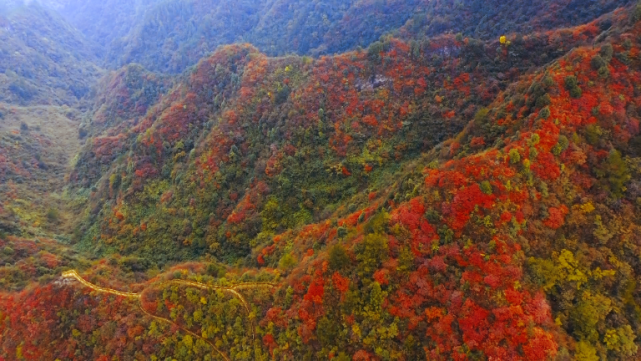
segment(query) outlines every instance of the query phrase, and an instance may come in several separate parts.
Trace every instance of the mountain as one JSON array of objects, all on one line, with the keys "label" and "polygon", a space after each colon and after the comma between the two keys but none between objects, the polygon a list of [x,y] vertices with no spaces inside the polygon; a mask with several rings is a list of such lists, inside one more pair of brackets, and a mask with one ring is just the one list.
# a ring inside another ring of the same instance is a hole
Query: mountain
[{"label": "mountain", "polygon": [[[462,0],[448,6],[449,1],[434,1],[426,2],[421,12],[415,15],[404,29],[418,36],[432,36],[446,32],[459,33],[469,36],[486,39],[514,33],[526,34],[555,28],[575,26],[585,24],[600,16],[611,12],[617,8],[635,2],[623,0],[599,0],[595,1],[565,0],[551,2],[542,0],[528,1],[507,2],[498,1]],[[604,24],[603,30],[607,30],[611,24]]]},{"label": "mountain", "polygon": [[146,11],[153,6],[161,2],[158,0],[142,0],[126,1],[118,0],[96,1],[70,0],[41,0],[41,3],[55,10],[79,31],[89,39],[105,48],[118,39],[127,35],[141,21]]},{"label": "mountain", "polygon": [[[567,1],[516,3],[511,7],[485,7],[479,2],[425,2],[400,12],[403,3],[358,1],[333,12],[388,8],[385,19],[408,17],[403,26],[361,49],[354,45],[363,40],[350,38],[353,50],[316,57],[302,55],[270,56],[258,44],[244,43],[221,46],[178,75],[167,75],[166,60],[126,66],[106,73],[81,109],[59,107],[59,120],[70,119],[78,131],[77,150],[55,156],[37,147],[58,137],[30,122],[36,107],[0,107],[7,124],[0,147],[0,176],[9,176],[2,198],[12,211],[0,213],[0,360],[59,360],[162,359],[189,360],[633,360],[638,358],[641,308],[639,215],[641,211],[641,92],[641,4],[605,1],[582,4]],[[29,204],[13,191],[26,170],[42,178],[41,168],[76,153],[57,196],[63,210],[56,221],[55,204],[39,205],[34,195]],[[277,12],[260,11],[257,28],[268,29],[266,18],[311,12],[282,2]],[[27,223],[26,210],[50,208],[51,218],[42,227]],[[168,0],[165,16],[187,14],[177,25],[199,14]],[[302,22],[291,29],[309,49],[336,44],[302,41],[310,33]],[[437,11],[446,27],[434,29]],[[514,20],[495,31],[502,18]]]},{"label": "mountain", "polygon": [[581,2],[566,0],[550,3],[546,1],[493,2],[469,0],[455,2],[415,0],[407,1],[342,1],[330,0],[302,1],[293,0],[245,1],[209,0],[128,1],[112,0],[104,2],[66,1],[60,11],[89,38],[103,45],[108,53],[106,63],[115,68],[130,63],[138,63],[150,70],[158,72],[179,73],[222,45],[245,41],[251,43],[270,56],[293,54],[318,56],[338,53],[368,46],[385,34],[399,30],[413,38],[460,32],[464,35],[486,40],[513,33],[525,34],[586,23],[621,6],[629,4],[631,0],[607,0],[593,1],[586,5]]},{"label": "mountain", "polygon": [[418,0],[396,1],[336,1],[328,0],[311,2],[307,1],[278,0],[272,2],[248,38],[254,44],[262,51],[272,55],[282,55],[290,53],[313,55],[332,54],[354,49],[359,46],[366,47],[384,34],[402,26],[417,10],[424,1]]},{"label": "mountain", "polygon": [[9,106],[0,103],[0,236],[7,233],[26,237],[41,236],[63,240],[70,230],[71,217],[65,212],[66,202],[61,193],[66,183],[65,179],[69,164],[80,148],[80,142],[78,138],[78,130],[80,114],[77,110],[64,106],[33,106],[29,107]]},{"label": "mountain", "polygon": [[264,8],[263,1],[253,0],[234,1],[228,0],[209,0],[203,1],[172,0],[160,2],[149,8],[140,22],[124,37],[109,45],[108,62],[117,66],[133,62],[141,64],[150,70],[173,73],[179,73],[195,63],[201,58],[221,45],[229,44],[242,40],[258,20],[259,15]]},{"label": "mountain", "polygon": [[132,64],[121,69],[110,73],[101,79],[96,93],[91,116],[85,117],[79,127],[79,134],[80,138],[86,139],[84,150],[78,154],[74,165],[75,169],[73,176],[74,182],[79,181],[76,177],[82,176],[81,183],[88,187],[93,184],[107,171],[107,167],[115,161],[124,140],[124,134],[131,128],[138,124],[147,113],[148,109],[161,99],[170,88],[174,80],[170,77],[148,72],[141,65]]},{"label": "mountain", "polygon": [[5,5],[5,10],[0,13],[0,102],[13,103],[23,105],[76,105],[89,91],[101,74],[101,69],[95,65],[100,55],[100,49],[85,39],[83,35],[71,26],[60,16],[35,2],[31,2],[27,5],[22,5],[18,2],[11,6]]},{"label": "mountain", "polygon": [[[359,1],[343,1],[327,0],[310,2],[306,1],[277,0],[265,1],[250,0],[238,1],[214,0],[202,1],[172,0],[161,2],[148,8],[143,19],[125,36],[111,43],[108,60],[110,64],[120,65],[132,62],[140,63],[150,70],[174,73],[180,72],[220,46],[240,41],[249,41],[271,55],[320,53],[335,52],[352,49],[359,45],[366,46],[384,33],[402,26],[420,1],[400,1],[389,3],[366,4]],[[370,26],[358,28],[347,28],[342,21],[353,17],[360,19],[367,17]],[[343,40],[328,49],[327,43],[331,35]]]},{"label": "mountain", "polygon": [[[476,39],[445,36],[407,43],[391,38],[373,44],[366,50],[315,60],[303,57],[268,58],[253,46],[226,46],[198,64],[174,88],[161,97],[163,85],[140,68],[127,68],[113,76],[107,95],[98,97],[92,122],[82,128],[105,130],[89,139],[79,156],[69,179],[80,194],[91,189],[88,206],[90,213],[78,230],[83,247],[132,254],[164,264],[169,256],[175,261],[190,259],[206,253],[231,261],[243,256],[270,234],[333,218],[339,213],[369,202],[363,192],[386,189],[398,181],[399,167],[460,133],[471,119],[507,87],[534,68],[538,68],[579,45],[590,45],[600,33],[601,25],[613,22],[609,16],[573,30],[557,30],[555,37],[541,32],[513,39],[509,46],[501,46],[498,40],[486,42]],[[139,101],[133,94],[152,95]],[[142,234],[138,229],[143,223],[148,230]],[[134,79],[123,88],[123,78]],[[180,211],[180,218],[166,213]]]},{"label": "mountain", "polygon": [[99,48],[94,45],[56,13],[34,2],[11,1],[2,3],[0,7],[0,234],[8,233],[27,237],[42,236],[63,240],[68,232],[70,217],[63,211],[66,207],[61,193],[66,184],[65,179],[69,164],[80,148],[78,130],[84,105],[102,71],[95,63],[100,56]]}]

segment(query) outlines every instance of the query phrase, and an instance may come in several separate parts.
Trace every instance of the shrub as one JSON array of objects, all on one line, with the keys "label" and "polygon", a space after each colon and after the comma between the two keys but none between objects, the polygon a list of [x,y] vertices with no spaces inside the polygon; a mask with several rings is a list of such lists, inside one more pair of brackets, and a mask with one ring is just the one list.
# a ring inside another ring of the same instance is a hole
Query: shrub
[{"label": "shrub", "polygon": [[10,256],[14,254],[15,253],[13,249],[11,247],[7,246],[5,246],[2,251],[5,255]]},{"label": "shrub", "polygon": [[346,227],[339,227],[337,230],[337,236],[340,238],[344,238],[348,233],[348,231]]},{"label": "shrub", "polygon": [[129,257],[124,257],[118,261],[118,264],[125,270],[132,272],[142,272],[147,270],[151,266],[150,261],[144,258],[137,257],[133,256],[127,256]]},{"label": "shrub", "polygon": [[60,217],[59,212],[57,209],[53,208],[49,208],[47,211],[46,216],[49,222],[56,222],[58,221]]},{"label": "shrub", "polygon": [[382,235],[375,234],[371,234],[364,237],[364,239],[358,246],[358,252],[356,257],[359,262],[358,267],[360,276],[369,275],[373,274],[376,269],[381,265],[379,264],[388,258],[388,250],[387,237]]},{"label": "shrub", "polygon": [[626,65],[630,65],[631,63],[630,56],[628,51],[623,51],[625,52],[620,52],[616,54],[616,58],[621,62]]},{"label": "shrub", "polygon": [[602,67],[606,66],[607,64],[607,62],[599,55],[597,55],[593,57],[591,61],[591,65],[594,70],[598,70]]},{"label": "shrub", "polygon": [[514,148],[510,150],[509,155],[510,161],[512,164],[516,164],[520,162],[521,156],[520,158],[520,154],[517,149]]},{"label": "shrub", "polygon": [[609,63],[612,59],[612,57],[614,52],[612,44],[606,44],[602,46],[600,50],[600,54],[605,61]]},{"label": "shrub", "polygon": [[329,252],[329,267],[333,270],[341,270],[345,268],[349,265],[350,261],[350,257],[345,249],[342,245],[337,244],[332,247]]},{"label": "shrub", "polygon": [[279,267],[283,270],[288,271],[294,268],[298,262],[297,262],[296,258],[290,253],[286,253],[280,260],[279,263]]},{"label": "shrub", "polygon": [[549,107],[545,107],[539,112],[539,116],[543,119],[548,119],[550,117],[551,113]]},{"label": "shrub", "polygon": [[536,101],[536,107],[538,108],[542,108],[547,106],[551,104],[551,99],[549,95],[550,94],[545,94],[545,95],[538,97]]},{"label": "shrub", "polygon": [[598,144],[600,139],[603,134],[602,130],[599,126],[592,124],[588,125],[585,129],[585,133],[586,139],[589,144],[594,146],[594,145]]},{"label": "shrub", "polygon": [[[382,233],[386,231],[386,228],[389,223],[389,215],[386,211],[382,211],[373,216],[365,225],[363,231],[368,234],[371,233]],[[364,216],[365,212],[364,211],[361,215],[362,218]]]},{"label": "shrub", "polygon": [[640,4],[639,2],[632,12],[631,19],[634,22],[639,22],[637,21],[641,20],[641,3]]},{"label": "shrub", "polygon": [[480,188],[483,193],[490,195],[493,193],[493,190],[491,185],[489,181],[486,180],[480,183]]},{"label": "shrub", "polygon": [[376,41],[369,46],[368,51],[368,56],[370,60],[375,61],[380,61],[380,55],[384,50],[384,46],[382,42],[378,41]]},{"label": "shrub", "polygon": [[14,82],[9,86],[9,90],[20,98],[25,101],[29,101],[37,94],[37,90],[33,87],[22,80],[19,80]]},{"label": "shrub", "polygon": [[479,110],[476,113],[474,118],[476,122],[480,124],[485,123],[488,119],[489,109],[487,108],[483,108]]},{"label": "shrub", "polygon": [[567,137],[563,135],[559,135],[558,142],[553,148],[552,150],[553,154],[557,155],[558,156],[559,155],[569,147],[569,141]]},{"label": "shrub", "polygon": [[600,78],[605,79],[609,78],[610,72],[607,66],[602,66],[604,67],[599,68],[597,72]]},{"label": "shrub", "polygon": [[571,97],[576,98],[580,98],[582,95],[582,89],[578,86],[570,90],[570,93]]},{"label": "shrub", "polygon": [[610,188],[612,195],[616,198],[621,198],[626,189],[625,183],[629,181],[631,177],[629,169],[625,161],[622,157],[620,152],[616,150],[612,150],[607,160],[607,171]]},{"label": "shrub", "polygon": [[565,79],[565,87],[570,93],[570,94],[573,98],[577,98],[581,97],[582,93],[581,89],[578,85],[578,81],[576,77],[574,76],[567,76]]},{"label": "shrub", "polygon": [[554,79],[550,76],[546,76],[543,80],[543,85],[547,88],[549,88],[555,85]]},{"label": "shrub", "polygon": [[567,76],[565,79],[565,87],[567,90],[571,90],[573,88],[578,86],[578,81],[576,77],[577,76]]},{"label": "shrub", "polygon": [[218,267],[217,265],[213,263],[209,263],[207,266],[206,271],[210,276],[217,276],[218,272]]}]

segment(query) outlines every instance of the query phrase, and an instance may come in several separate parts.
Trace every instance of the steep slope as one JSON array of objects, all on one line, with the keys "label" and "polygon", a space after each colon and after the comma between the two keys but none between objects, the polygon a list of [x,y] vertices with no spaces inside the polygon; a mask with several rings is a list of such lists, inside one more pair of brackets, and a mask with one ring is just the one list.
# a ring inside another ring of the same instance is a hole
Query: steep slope
[{"label": "steep slope", "polygon": [[78,31],[74,29],[55,13],[43,7],[36,2],[24,6],[17,2],[9,7],[6,3],[4,10],[0,12],[0,101],[13,104],[28,105],[36,104],[41,105],[76,105],[88,92],[100,75],[101,70],[95,65],[100,55],[98,48],[87,41]]},{"label": "steep slope", "polygon": [[80,256],[73,250],[60,244],[59,241],[41,237],[35,240],[0,234],[0,289],[4,292],[18,292],[29,287],[33,287],[36,282],[41,285],[56,281],[62,272],[70,268],[86,269],[92,266],[91,262],[86,261],[84,257]]},{"label": "steep slope", "polygon": [[42,106],[22,107],[0,104],[0,231],[23,236],[53,236],[59,234],[70,234],[69,226],[70,216],[64,211],[66,202],[61,193],[66,183],[65,179],[71,160],[81,147],[78,138],[79,112],[68,107]]},{"label": "steep slope", "polygon": [[[77,249],[105,258],[89,261],[71,250],[40,235],[33,241],[5,234],[22,232],[30,218],[21,219],[22,229],[11,228],[22,203],[12,190],[27,171],[42,177],[44,166],[65,160],[62,153],[45,154],[38,146],[50,142],[33,122],[35,107],[0,109],[7,120],[0,148],[0,178],[6,182],[13,213],[0,235],[0,360],[72,359],[81,360],[140,359],[215,360],[419,360],[638,360],[641,307],[640,264],[641,166],[641,5],[616,11],[579,26],[483,40],[458,34],[418,40],[406,29],[363,50],[315,59],[295,56],[270,58],[251,45],[224,46],[175,80],[130,65],[103,78],[91,116],[82,121],[81,136],[88,138],[75,162],[65,200],[73,201],[79,218],[73,239]],[[62,106],[55,119],[79,119]],[[600,9],[587,6],[584,12],[589,19]],[[38,159],[23,156],[43,152]]]},{"label": "steep slope", "polygon": [[[419,0],[378,3],[326,0],[311,2],[287,0],[272,0],[266,1],[248,0],[238,1],[218,0],[196,1],[191,0],[147,1],[130,1],[112,0],[100,3],[76,1],[58,1],[48,0],[48,5],[57,9],[89,38],[105,46],[108,51],[107,62],[112,65],[119,66],[133,62],[139,63],[151,70],[164,72],[179,73],[219,46],[245,40],[257,45],[269,54],[278,55],[295,52],[301,54],[335,52],[353,48],[358,45],[366,46],[385,32],[402,26],[418,5]],[[355,28],[346,26],[343,21],[353,17],[366,17],[370,26]],[[325,45],[330,38],[337,35],[343,40],[328,49]]]},{"label": "steep slope", "polygon": [[[385,34],[400,31],[403,35],[417,40],[443,34],[460,32],[464,35],[484,40],[495,39],[502,35],[516,33],[526,34],[583,24],[628,3],[632,0],[606,0],[592,1],[587,4],[579,1],[563,0],[551,3],[547,1],[523,1],[511,2],[466,0],[457,2],[417,0],[370,1],[358,0],[343,1],[333,0],[302,1],[298,0],[239,1],[219,0],[196,1],[192,0],[156,0],[89,2],[73,0],[58,1],[48,0],[49,5],[59,9],[63,15],[89,38],[103,45],[108,53],[107,62],[112,68],[131,63],[140,63],[148,69],[157,72],[179,73],[222,45],[245,41],[251,43],[269,56],[279,56],[291,53],[315,56],[338,53],[368,46]],[[608,29],[609,24],[603,24],[603,30]]]},{"label": "steep slope", "polygon": [[[448,1],[430,1],[425,3],[420,12],[404,28],[416,36],[432,36],[448,32],[461,33],[466,36],[470,36],[485,39],[498,37],[502,35],[516,33],[524,34],[562,27],[568,27],[584,24],[619,7],[634,3],[632,0],[607,0],[587,1],[575,0],[547,1],[543,0],[508,2],[492,0],[462,0],[452,4]],[[604,24],[602,31],[606,30],[612,24]]]},{"label": "steep slope", "polygon": [[[409,359],[633,360],[637,359],[641,289],[636,280],[641,272],[639,228],[639,106],[641,9],[631,12],[619,11],[610,18],[616,26],[593,47],[592,40],[535,72],[525,74],[495,93],[456,137],[418,155],[394,176],[398,184],[371,193],[371,185],[355,191],[365,199],[347,211],[309,225],[276,229],[255,248],[252,258],[231,267],[213,261],[182,264],[161,273],[137,259],[116,257],[94,263],[93,269],[82,274],[84,284],[66,277],[32,290],[0,296],[3,357],[20,359],[131,359],[139,357],[186,359],[330,359],[347,360]],[[259,89],[241,86],[253,76],[252,61],[262,62],[266,77],[288,76],[292,91],[282,104],[306,99],[297,86],[296,72],[306,64],[301,58],[269,60],[249,46],[227,47],[201,63],[187,82],[176,87],[163,105],[150,111],[164,115],[141,121],[139,148],[151,163],[173,136],[200,132],[196,118],[169,116],[189,112],[201,89],[219,89],[225,100],[242,93],[235,102],[248,102]],[[250,148],[242,145],[251,136],[238,130],[249,120],[238,114],[225,113],[193,153],[194,182],[216,166],[216,173],[243,159]],[[174,205],[185,191],[173,188],[171,195],[152,183],[155,166],[136,169],[148,180],[138,186],[149,197],[156,195],[171,214],[186,217],[199,214],[196,196],[186,202],[192,209],[184,211]],[[363,61],[381,74],[395,62],[405,62],[402,41],[390,40],[389,48]],[[340,63],[360,61],[358,53],[307,63],[310,68],[336,65],[337,73],[318,72],[344,85],[350,74],[343,74]],[[258,192],[277,192],[257,185],[231,218],[246,221]],[[111,223],[125,224],[139,215],[123,202]],[[365,176],[348,163],[338,171],[344,179]],[[270,168],[280,177],[293,166],[277,158]],[[155,219],[138,226],[137,235],[154,229]],[[136,298],[116,297],[100,290],[136,293]],[[240,142],[234,151],[215,130]],[[168,174],[183,172],[181,163],[170,163],[164,156],[162,165],[175,164]],[[208,163],[210,151],[225,154],[218,163]],[[383,143],[395,133],[389,135],[367,134]],[[599,27],[593,24],[570,32],[576,34]],[[258,109],[269,109],[270,104],[250,101]],[[288,119],[296,120],[296,110],[287,109]],[[301,113],[300,126],[308,119],[318,120]],[[421,76],[434,76],[440,72],[432,69]],[[465,93],[465,81],[457,86]],[[444,67],[446,75],[456,68]]]},{"label": "steep slope", "polygon": [[47,236],[52,238],[58,234],[68,234],[69,217],[65,210],[62,190],[70,161],[79,150],[78,131],[83,106],[92,86],[101,74],[101,69],[94,65],[100,54],[93,45],[55,13],[34,2],[26,4],[22,1],[6,1],[0,7],[0,231],[25,236]]},{"label": "steep slope", "polygon": [[[599,32],[599,21],[576,29],[558,31],[552,41],[548,35],[535,34],[515,41],[509,50],[497,43],[445,36],[410,45],[393,38],[373,44],[368,50],[315,60],[295,57],[269,59],[250,46],[225,47],[202,62],[141,118],[149,102],[147,98],[138,112],[132,110],[136,102],[113,102],[117,96],[101,97],[94,109],[100,109],[87,129],[101,127],[105,119],[123,118],[88,141],[70,178],[79,195],[91,190],[88,206],[89,215],[79,229],[83,246],[145,257],[160,262],[190,259],[206,252],[229,260],[248,255],[250,249],[277,232],[334,217],[368,201],[362,190],[384,190],[397,182],[399,166],[460,132],[477,111],[491,102],[498,92],[532,68],[540,66],[578,44],[590,44]],[[158,94],[157,83],[149,82],[142,88],[126,89],[123,94]],[[120,80],[129,69],[115,76],[113,84],[123,84]],[[536,49],[539,56],[533,57],[528,49]]]},{"label": "steep slope", "polygon": [[263,1],[253,0],[232,1],[228,0],[208,0],[204,1],[182,0],[162,1],[149,8],[142,19],[127,36],[109,45],[108,61],[118,66],[133,62],[139,63],[151,70],[163,72],[178,73],[197,62],[201,58],[221,45],[233,43],[241,40],[248,34],[258,21],[259,17],[265,6]]},{"label": "steep slope", "polygon": [[105,48],[107,48],[111,43],[128,34],[142,21],[145,13],[148,9],[162,1],[158,0],[143,0],[127,1],[117,0],[95,1],[73,0],[40,0],[41,3],[55,10],[63,16],[72,25],[89,39]]},{"label": "steep slope", "polygon": [[94,183],[107,171],[114,160],[118,157],[125,138],[123,133],[127,133],[129,129],[138,124],[147,112],[148,108],[160,100],[163,95],[171,88],[172,78],[148,72],[139,65],[133,64],[108,74],[100,80],[96,94],[94,98],[93,110],[90,117],[85,117],[79,128],[79,134],[81,138],[88,138],[85,143],[84,151],[78,154],[73,171],[72,179],[87,186]]},{"label": "steep slope", "polygon": [[96,92],[93,98],[93,110],[90,117],[85,118],[80,130],[81,137],[103,135],[112,135],[120,133],[136,124],[138,118],[145,116],[149,107],[158,102],[161,97],[172,87],[173,77],[148,72],[139,64],[130,64],[118,70],[106,74],[98,83]]},{"label": "steep slope", "polygon": [[337,53],[352,50],[358,46],[367,47],[382,35],[403,25],[417,10],[424,1],[419,0],[389,1],[362,1],[358,0],[342,1],[326,0],[322,1],[276,0],[271,1],[260,21],[247,38],[250,42],[269,55],[281,55],[290,53],[316,55]]}]

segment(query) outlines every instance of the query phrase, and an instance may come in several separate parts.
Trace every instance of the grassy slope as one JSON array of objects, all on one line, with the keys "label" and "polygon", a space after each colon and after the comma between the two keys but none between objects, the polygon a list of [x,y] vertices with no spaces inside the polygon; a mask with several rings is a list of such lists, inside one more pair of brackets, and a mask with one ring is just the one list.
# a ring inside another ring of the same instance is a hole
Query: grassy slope
[{"label": "grassy slope", "polygon": [[47,235],[51,237],[58,234],[68,234],[71,217],[61,192],[65,183],[65,176],[73,158],[80,149],[80,142],[78,138],[79,112],[68,107],[41,106],[23,107],[1,104],[0,111],[3,115],[0,125],[0,165],[1,171],[0,175],[2,191],[0,197],[3,230],[18,234],[34,236]]}]

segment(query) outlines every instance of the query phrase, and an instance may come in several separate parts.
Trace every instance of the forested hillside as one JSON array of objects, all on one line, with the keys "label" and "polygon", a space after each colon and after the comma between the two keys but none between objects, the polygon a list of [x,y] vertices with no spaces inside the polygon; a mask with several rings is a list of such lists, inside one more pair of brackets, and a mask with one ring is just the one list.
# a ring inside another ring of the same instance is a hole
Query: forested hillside
[{"label": "forested hillside", "polygon": [[[465,35],[486,39],[512,33],[527,34],[554,28],[574,26],[584,24],[619,7],[634,2],[625,0],[598,0],[594,1],[572,0],[547,1],[541,0],[508,2],[492,0],[464,0],[460,1],[426,1],[420,12],[404,28],[415,35],[432,36],[446,32],[461,33]],[[604,31],[612,24],[604,24]]]},{"label": "forested hillside", "polygon": [[[78,133],[82,111],[91,95],[91,89],[102,74],[102,70],[95,64],[100,56],[100,49],[85,39],[82,34],[70,25],[58,14],[34,2],[27,5],[21,1],[9,1],[0,3],[0,236],[7,233],[29,237],[37,236],[56,237],[61,240],[68,238],[71,217],[63,211],[66,207],[62,194],[70,162],[80,148]],[[10,279],[3,278],[4,282],[12,283]]]},{"label": "forested hillside", "polygon": [[92,41],[107,48],[111,43],[128,34],[143,19],[145,12],[153,6],[161,2],[160,0],[131,0],[127,1],[119,0],[89,1],[81,0],[41,0],[42,3],[54,9],[67,19],[67,21]]},{"label": "forested hillside", "polygon": [[[0,360],[578,360],[637,360],[641,341],[641,227],[641,4],[606,0],[583,3],[573,1],[493,3],[472,1],[235,2],[168,1],[130,4],[138,14],[119,18],[113,9],[70,7],[78,11],[103,11],[123,21],[102,44],[126,66],[105,73],[77,106],[18,106],[19,99],[0,107],[0,356]],[[48,6],[61,10],[73,3],[61,0]]]},{"label": "forested hillside", "polygon": [[36,2],[26,5],[8,3],[0,8],[0,102],[24,105],[78,105],[79,100],[85,96],[101,74],[100,68],[95,65],[100,55],[100,49],[86,40],[82,34],[67,23],[60,15],[43,7]]},{"label": "forested hillside", "polygon": [[7,106],[0,104],[0,236],[7,233],[26,237],[41,236],[51,237],[58,235],[65,240],[69,234],[71,219],[64,211],[66,202],[63,198],[62,191],[66,184],[65,179],[70,161],[80,149],[80,142],[78,138],[79,112],[66,106],[37,106],[29,107]]},{"label": "forested hillside", "polygon": [[[161,261],[173,256],[175,261],[207,252],[222,258],[248,256],[250,248],[284,230],[331,218],[368,203],[368,195],[397,184],[401,165],[458,134],[477,113],[527,70],[544,64],[557,53],[559,47],[591,44],[599,32],[599,22],[571,31],[558,31],[558,40],[549,44],[536,33],[510,46],[521,56],[504,53],[498,41],[488,43],[445,36],[410,45],[393,38],[374,43],[368,50],[317,60],[296,57],[269,59],[250,46],[225,47],[200,63],[189,76],[143,116],[135,111],[134,102],[119,102],[118,116],[128,120],[87,142],[69,179],[81,192],[91,187],[90,204],[91,214],[79,231],[82,244],[133,253],[143,258]],[[549,57],[532,57],[525,49],[533,47]],[[92,127],[97,127],[108,112],[95,115]],[[145,94],[154,88],[153,82],[138,91]],[[128,72],[128,77],[149,76]],[[108,103],[94,107],[112,109]],[[111,102],[114,96],[98,99]],[[131,89],[124,94],[138,93]]]},{"label": "forested hillside", "polygon": [[632,0],[602,0],[589,2],[565,0],[553,1],[521,1],[513,2],[466,0],[456,1],[400,0],[373,1],[355,0],[316,0],[312,1],[290,0],[244,0],[240,1],[220,0],[171,0],[163,1],[153,0],[92,2],[73,0],[44,0],[48,5],[60,9],[61,13],[90,39],[104,46],[107,53],[106,63],[111,67],[117,67],[130,63],[139,63],[153,71],[179,73],[213,51],[219,46],[236,42],[250,42],[269,56],[292,54],[313,56],[338,53],[368,46],[382,35],[399,29],[415,38],[451,33],[487,40],[506,34],[519,33],[524,35],[550,29],[584,24],[623,5],[629,4]]},{"label": "forested hillside", "polygon": [[[419,4],[418,0],[375,3],[371,4],[353,0],[347,1],[328,0],[314,1],[272,0],[268,1],[248,0],[239,1],[215,0],[202,1],[172,0],[161,2],[148,8],[142,21],[137,24],[128,35],[112,43],[109,49],[109,63],[117,66],[132,62],[140,63],[150,70],[175,73],[180,72],[214,50],[221,45],[245,41],[251,42],[269,55],[330,53],[352,49],[359,45],[366,46],[383,34],[402,26]],[[366,25],[354,28],[344,23],[351,18]]]}]

